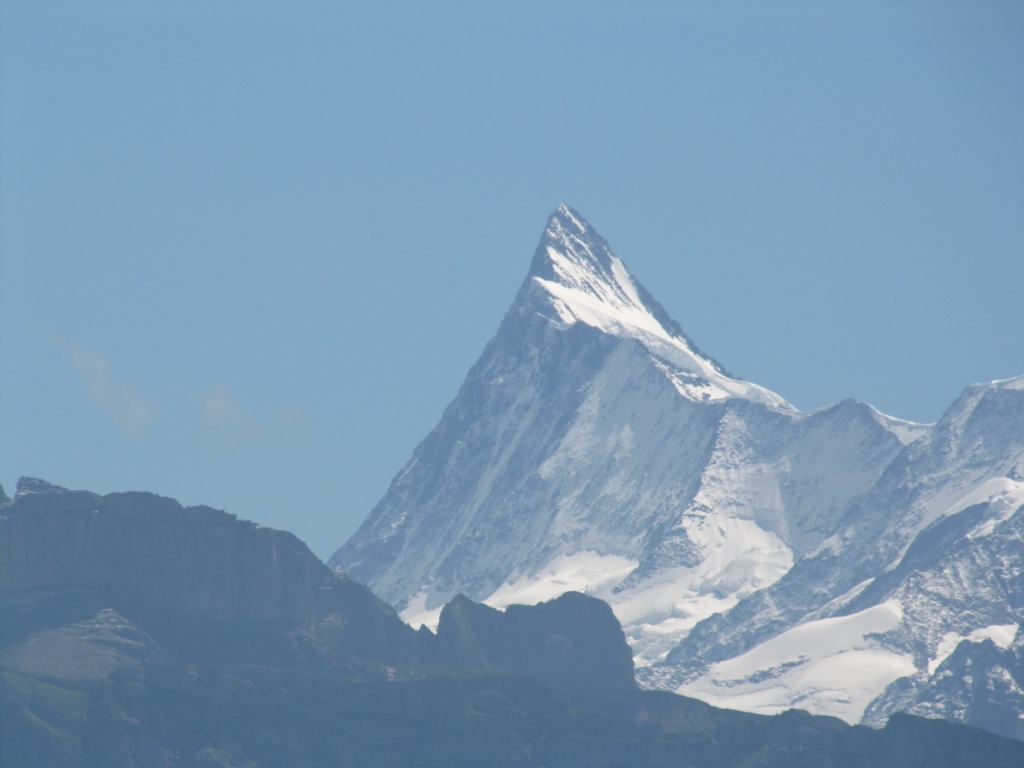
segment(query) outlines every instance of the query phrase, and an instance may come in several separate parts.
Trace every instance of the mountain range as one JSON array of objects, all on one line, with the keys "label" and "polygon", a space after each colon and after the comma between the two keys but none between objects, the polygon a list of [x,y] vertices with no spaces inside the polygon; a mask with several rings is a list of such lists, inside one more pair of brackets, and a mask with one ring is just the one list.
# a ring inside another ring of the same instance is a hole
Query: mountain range
[{"label": "mountain range", "polygon": [[457,594],[494,607],[542,602],[574,589],[607,600],[624,628],[642,686],[692,695],[719,706],[772,715],[794,707],[878,726],[898,711],[957,720],[1024,740],[1024,377],[968,387],[936,424],[911,424],[853,400],[801,413],[778,394],[731,375],[688,338],[581,215],[563,204],[550,217],[523,284],[493,337],[443,414],[356,533],[331,558],[330,565],[367,584],[413,625],[436,626],[441,608]]},{"label": "mountain range", "polygon": [[13,501],[0,496],[0,767],[5,768],[250,768],[542,766],[601,768],[658,766],[798,768],[827,765],[837,768],[1007,768],[1024,764],[1024,743],[961,725],[897,714],[879,731],[797,711],[768,716],[724,710],[674,693],[638,690],[624,634],[605,602],[573,591],[535,606],[510,606],[504,612],[457,596],[441,610],[437,632],[412,629],[366,588],[319,562],[297,538],[207,507],[188,507],[149,493],[92,494],[23,478]]}]

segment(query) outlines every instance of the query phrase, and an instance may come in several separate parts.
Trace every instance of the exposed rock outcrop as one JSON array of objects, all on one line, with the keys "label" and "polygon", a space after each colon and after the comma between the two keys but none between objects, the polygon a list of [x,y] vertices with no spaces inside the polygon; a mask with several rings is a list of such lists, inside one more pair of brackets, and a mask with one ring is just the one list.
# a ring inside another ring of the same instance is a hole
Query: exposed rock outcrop
[{"label": "exposed rock outcrop", "polygon": [[577,592],[569,592],[553,600],[532,606],[510,605],[504,612],[472,601],[461,595],[455,597],[441,612],[432,661],[450,670],[487,670],[534,677],[569,686],[635,687],[632,656],[620,626],[606,603]]},{"label": "exposed rock outcrop", "polygon": [[455,671],[532,676],[563,684],[634,688],[632,658],[621,629],[606,603],[575,593],[539,606],[513,606],[503,613],[460,597],[445,610],[438,636],[428,631],[415,632],[364,586],[325,566],[293,534],[266,528],[209,507],[182,507],[177,501],[147,493],[98,494],[67,490],[38,479],[22,479],[15,499],[0,510],[0,644],[7,660],[37,670],[42,649],[64,648],[64,656],[91,660],[86,666],[107,671],[136,663],[123,642],[113,643],[112,622],[132,636],[152,638],[154,647],[183,660],[282,664],[361,675],[371,673],[409,678]]}]

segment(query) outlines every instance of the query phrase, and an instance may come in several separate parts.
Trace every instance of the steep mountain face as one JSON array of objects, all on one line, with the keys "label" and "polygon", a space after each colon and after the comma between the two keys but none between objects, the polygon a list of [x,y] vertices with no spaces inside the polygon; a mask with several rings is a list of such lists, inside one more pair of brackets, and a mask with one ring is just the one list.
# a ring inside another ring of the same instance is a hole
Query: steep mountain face
[{"label": "steep mountain face", "polygon": [[973,631],[966,639],[953,635],[941,648],[945,650],[956,642],[954,652],[941,662],[936,670],[901,679],[892,684],[883,694],[872,702],[864,718],[865,724],[880,725],[887,721],[893,712],[905,712],[931,718],[942,718],[976,725],[994,733],[1024,741],[1024,722],[1020,716],[1024,709],[1024,641],[1019,633],[1012,639],[1014,625],[996,625]]},{"label": "steep mountain face", "polygon": [[192,661],[212,662],[226,658],[285,663],[358,675],[373,674],[373,664],[413,663],[416,655],[416,634],[365,587],[329,570],[293,535],[237,520],[234,516],[206,507],[182,507],[176,501],[146,493],[97,494],[63,489],[40,480],[22,479],[14,500],[0,508],[0,661],[27,670],[46,668],[57,658],[89,678],[93,659],[100,678],[127,663],[169,655]]},{"label": "steep mountain face", "polygon": [[[811,413],[799,413],[776,394],[730,376],[691,342],[577,213],[562,205],[548,221],[526,280],[498,330],[449,407],[356,534],[335,554],[330,563],[372,586],[413,624],[436,622],[439,606],[459,592],[495,607],[547,599],[571,588],[606,598],[624,627],[642,684],[687,693],[724,706],[774,714],[794,705],[854,722],[881,723],[892,712],[905,710],[965,720],[1020,738],[1021,728],[1010,714],[1019,710],[1019,655],[1024,547],[1017,532],[1024,490],[1024,378],[969,387],[936,425],[904,423],[851,400]],[[976,655],[990,682],[965,684],[949,671],[951,661]]]},{"label": "steep mountain face", "polygon": [[[669,653],[702,621],[727,611],[769,588],[804,561],[814,563],[842,537],[860,533],[854,510],[928,428],[893,419],[853,400],[809,414],[799,413],[776,394],[732,377],[691,342],[610,251],[606,242],[575,212],[563,205],[550,218],[525,281],[499,329],[448,408],[357,533],[333,557],[330,564],[369,584],[413,623],[436,621],[439,606],[459,592],[495,607],[544,599],[576,588],[606,598],[623,624],[642,677],[651,684],[680,685],[695,673],[675,653],[672,664],[686,674],[663,668]],[[802,604],[762,621],[765,640],[808,613]],[[822,605],[843,593],[815,584],[811,589]],[[870,509],[870,520],[887,521],[888,504]],[[696,660],[705,666],[717,651],[707,650]],[[891,679],[874,681],[879,693]],[[730,648],[751,647],[738,639]]]},{"label": "steep mountain face", "polygon": [[[942,663],[962,642],[966,648],[986,639],[1005,650],[1014,642],[1024,618],[1024,539],[1024,509],[1024,378],[970,387],[928,434],[910,445],[896,457],[871,490],[851,505],[835,535],[801,560],[779,581],[727,612],[700,623],[668,657],[665,664],[644,671],[645,681],[715,702],[768,713],[796,705],[857,720],[866,713],[866,721],[877,724],[896,709],[964,720],[1020,738],[1020,724],[1008,730],[998,710],[1019,712],[1014,685],[989,687],[971,685],[961,699],[979,696],[976,706],[941,706],[933,700],[936,686],[960,685]],[[1024,671],[1005,655],[1005,680],[1023,679]]]},{"label": "steep mountain face", "polygon": [[900,716],[878,732],[795,711],[772,717],[720,710],[692,699],[635,688],[630,649],[607,604],[574,592],[537,606],[512,606],[502,612],[458,596],[442,610],[438,633],[414,632],[365,588],[330,571],[290,534],[272,531],[205,507],[187,508],[151,494],[95,495],[25,479],[14,500],[0,505],[0,768],[92,768],[96,766],[298,768],[329,766],[679,766],[714,768],[742,765],[924,768],[1022,765],[1024,744],[966,727]]},{"label": "steep mountain face", "polygon": [[571,685],[635,688],[632,657],[620,627],[606,603],[574,592],[540,605],[514,607],[503,613],[460,596],[444,609],[438,633],[415,632],[365,587],[323,565],[294,535],[256,525],[207,507],[182,508],[176,501],[145,493],[100,495],[66,490],[37,479],[22,479],[14,501],[0,505],[0,663],[21,672],[65,679],[103,679],[123,669],[140,669],[177,660],[190,663],[233,662],[284,666],[351,679],[416,678],[459,671],[525,675]]}]

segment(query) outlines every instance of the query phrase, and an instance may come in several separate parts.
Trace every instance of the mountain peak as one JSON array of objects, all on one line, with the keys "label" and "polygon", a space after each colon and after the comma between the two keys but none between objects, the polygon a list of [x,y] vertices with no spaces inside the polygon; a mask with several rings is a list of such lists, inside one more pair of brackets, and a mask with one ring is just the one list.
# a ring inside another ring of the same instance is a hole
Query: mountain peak
[{"label": "mountain peak", "polygon": [[783,399],[767,390],[733,378],[715,361],[701,352],[660,305],[631,274],[611,250],[608,244],[578,212],[563,203],[551,214],[532,262],[526,288],[532,306],[536,309],[538,300],[545,318],[566,327],[581,323],[617,337],[637,340],[666,367],[666,373],[683,395],[693,399],[714,400],[737,396],[791,409]]},{"label": "mountain peak", "polygon": [[566,204],[561,204],[549,217],[531,266],[528,283],[540,288],[561,322],[569,325],[582,322],[613,334],[634,336],[642,330],[661,336],[684,339],[683,333],[665,312],[632,276],[611,250],[608,244],[582,216]]},{"label": "mountain peak", "polygon": [[47,494],[68,493],[67,489],[50,483],[42,479],[29,477],[21,477],[18,481],[16,489],[16,497],[20,497],[35,494]]},{"label": "mountain peak", "polygon": [[560,203],[550,218],[549,225],[556,220],[564,226],[568,226],[575,229],[577,232],[582,233],[592,229],[586,220],[576,211],[565,203]]},{"label": "mountain peak", "polygon": [[559,269],[559,255],[576,264],[578,272],[590,277],[590,281],[600,283],[609,279],[611,252],[607,244],[587,221],[575,210],[563,203],[550,215],[531,265],[529,277],[557,281],[565,277],[566,270],[564,262]]}]

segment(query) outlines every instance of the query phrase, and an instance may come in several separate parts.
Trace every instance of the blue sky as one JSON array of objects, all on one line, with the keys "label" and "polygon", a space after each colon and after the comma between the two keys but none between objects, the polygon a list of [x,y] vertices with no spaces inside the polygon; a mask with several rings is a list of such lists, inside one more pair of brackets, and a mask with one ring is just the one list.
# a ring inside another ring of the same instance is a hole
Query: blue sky
[{"label": "blue sky", "polygon": [[0,480],[9,494],[21,474],[100,492],[148,490],[294,531],[325,558],[354,530],[437,419],[497,326],[525,274],[548,213],[563,200],[579,210],[701,348],[737,375],[767,386],[807,411],[852,396],[899,417],[933,422],[969,383],[1024,373],[1024,3],[507,2],[362,3],[2,2],[0,9]]}]

